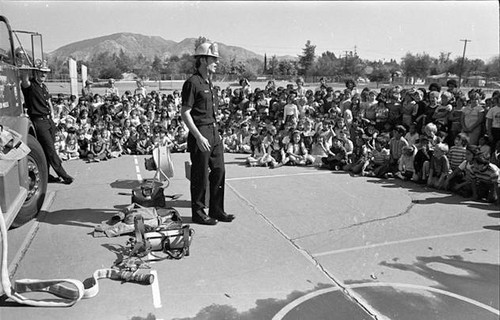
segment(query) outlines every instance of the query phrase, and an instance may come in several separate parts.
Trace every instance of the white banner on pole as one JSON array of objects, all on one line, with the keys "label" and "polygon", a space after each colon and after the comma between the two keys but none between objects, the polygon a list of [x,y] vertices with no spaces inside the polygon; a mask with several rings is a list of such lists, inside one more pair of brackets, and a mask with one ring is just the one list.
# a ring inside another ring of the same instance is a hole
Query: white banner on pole
[{"label": "white banner on pole", "polygon": [[84,66],[82,63],[81,68],[81,72],[82,86],[85,86],[85,83],[88,78],[87,72],[87,68],[85,64]]},{"label": "white banner on pole", "polygon": [[78,97],[78,81],[77,67],[76,60],[69,58],[68,62],[69,66],[70,80],[70,94]]}]

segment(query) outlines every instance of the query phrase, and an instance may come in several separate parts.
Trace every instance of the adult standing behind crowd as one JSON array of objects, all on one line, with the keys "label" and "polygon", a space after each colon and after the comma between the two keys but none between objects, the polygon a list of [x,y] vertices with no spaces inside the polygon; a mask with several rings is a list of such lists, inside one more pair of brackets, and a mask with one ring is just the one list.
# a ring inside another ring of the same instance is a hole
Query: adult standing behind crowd
[{"label": "adult standing behind crowd", "polygon": [[105,93],[105,97],[108,97],[119,96],[119,92],[117,87],[115,85],[115,81],[112,77],[108,82],[109,86],[106,90]]},{"label": "adult standing behind crowd", "polygon": [[[204,42],[195,49],[195,73],[184,83],[181,94],[182,98],[181,116],[189,130],[187,145],[191,161],[190,184],[192,216],[192,221],[199,224],[214,225],[219,221],[230,222],[234,219],[234,215],[225,214],[224,207],[225,173],[223,142],[219,134],[216,118],[218,103],[211,79],[216,70],[218,62],[218,47],[216,43]],[[210,193],[208,216],[205,210],[205,196],[208,182]]]},{"label": "adult standing behind crowd", "polygon": [[483,108],[480,104],[480,94],[472,90],[469,94],[469,103],[462,110],[462,118],[461,123],[463,132],[466,133],[469,138],[469,143],[473,145],[477,145],[481,134],[482,128],[483,123],[485,118],[485,113]]},{"label": "adult standing behind crowd", "polygon": [[31,79],[29,72],[25,70],[22,72],[21,87],[24,96],[28,114],[34,125],[38,140],[44,151],[47,160],[47,164],[52,167],[58,176],[58,178],[49,175],[49,182],[56,182],[61,180],[66,184],[70,184],[75,180],[63,169],[62,162],[57,153],[54,145],[57,128],[52,118],[53,109],[50,95],[46,86],[44,83],[46,79],[47,73],[51,71],[42,63],[38,68],[33,71],[33,76]]},{"label": "adult standing behind crowd", "polygon": [[137,87],[134,92],[134,95],[142,95],[142,98],[145,98],[147,93],[147,91],[144,84],[143,80],[139,79],[136,82]]},{"label": "adult standing behind crowd", "polygon": [[491,144],[492,148],[496,148],[497,141],[500,141],[500,92],[497,91],[493,93],[491,100],[492,100],[492,106],[488,112],[486,116],[486,127],[487,133],[491,140]]},{"label": "adult standing behind crowd", "polygon": [[85,81],[85,85],[82,89],[82,98],[87,101],[92,101],[94,94],[91,87],[93,83],[91,80],[87,80]]}]

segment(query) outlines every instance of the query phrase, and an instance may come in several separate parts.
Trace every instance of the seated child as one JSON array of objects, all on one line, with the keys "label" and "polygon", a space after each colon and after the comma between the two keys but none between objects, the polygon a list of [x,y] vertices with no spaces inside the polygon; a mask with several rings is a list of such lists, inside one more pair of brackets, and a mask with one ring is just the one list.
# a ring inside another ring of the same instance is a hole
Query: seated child
[{"label": "seated child", "polygon": [[487,199],[487,201],[492,203],[497,201],[499,197],[499,183],[500,169],[489,161],[484,154],[478,153],[473,162],[471,176],[471,183],[473,198],[475,200]]},{"label": "seated child", "polygon": [[316,166],[321,166],[322,162],[321,159],[328,156],[328,147],[325,142],[324,136],[320,134],[316,133],[313,137],[313,143],[311,147],[311,157],[312,155],[315,159],[315,160],[313,164]]},{"label": "seated child", "polygon": [[490,162],[494,164],[498,167],[500,167],[500,140],[498,141],[497,141],[496,145],[492,153],[491,152],[491,157]]},{"label": "seated child", "polygon": [[65,151],[65,142],[66,138],[63,134],[62,132],[57,132],[55,135],[55,140],[54,145],[56,152],[56,154],[60,157],[58,158],[64,159],[66,158]]},{"label": "seated child", "polygon": [[251,167],[258,166],[267,166],[271,159],[265,155],[267,155],[265,147],[260,136],[256,134],[253,134],[250,139],[251,145],[252,154],[246,159],[246,164]]},{"label": "seated child", "polygon": [[231,127],[229,127],[225,129],[223,136],[224,152],[234,153],[238,151],[237,135],[234,133],[234,129]]},{"label": "seated child", "polygon": [[403,152],[398,162],[398,172],[394,176],[403,180],[407,180],[412,178],[415,172],[414,161],[415,156],[417,151],[415,145],[411,145],[403,147]]},{"label": "seated child", "polygon": [[478,141],[478,146],[479,148],[478,153],[484,154],[487,159],[489,159],[491,155],[491,152],[490,141],[487,135],[484,135],[480,137]]},{"label": "seated child", "polygon": [[468,145],[466,149],[465,160],[446,178],[444,189],[452,191],[457,193],[464,197],[472,197],[471,178],[472,166],[475,156],[477,152],[477,147],[472,145]]},{"label": "seated child", "polygon": [[288,143],[287,147],[285,161],[284,159],[283,164],[294,165],[308,165],[314,163],[314,158],[309,154],[307,149],[304,144],[301,137],[301,131],[295,130],[292,134],[292,140]]},{"label": "seated child", "polygon": [[90,150],[90,141],[87,137],[86,135],[86,131],[84,129],[80,129],[78,132],[78,138],[77,143],[78,141],[78,147],[79,157],[82,159],[86,159]]},{"label": "seated child", "polygon": [[63,160],[71,160],[78,159],[79,157],[79,147],[78,140],[75,134],[73,132],[72,134],[68,134],[65,144],[64,156]]},{"label": "seated child", "polygon": [[354,174],[359,174],[363,176],[366,175],[366,169],[369,164],[369,160],[371,156],[371,152],[372,150],[368,142],[369,138],[366,135],[364,140],[362,136],[356,135],[356,144],[353,149],[351,157],[351,162],[346,165],[345,170],[353,173]]},{"label": "seated child", "polygon": [[425,135],[421,135],[419,140],[418,149],[414,159],[414,165],[415,173],[411,180],[418,183],[424,183],[427,181],[429,173],[429,167],[433,152],[429,138]]},{"label": "seated child", "polygon": [[266,135],[263,140],[264,147],[266,151],[267,156],[270,160],[269,164],[271,168],[278,168],[283,164],[283,160],[286,158],[284,149],[281,144],[277,138],[277,131],[274,126],[270,126],[267,130]]},{"label": "seated child", "polygon": [[322,160],[323,166],[321,167],[327,168],[331,170],[337,170],[342,169],[346,166],[348,158],[347,157],[347,153],[344,146],[342,141],[335,135],[332,139],[332,144],[328,152],[327,157],[323,157]]},{"label": "seated child", "polygon": [[251,154],[250,138],[252,134],[249,128],[249,124],[245,122],[245,123],[241,124],[240,132],[237,134],[238,140],[238,152]]},{"label": "seated child", "polygon": [[452,171],[458,168],[459,165],[465,160],[466,148],[469,142],[469,139],[467,135],[463,133],[459,133],[456,137],[454,141],[454,145],[451,147],[448,156],[449,160],[451,169]]},{"label": "seated child", "polygon": [[381,138],[377,138],[375,141],[375,148],[372,152],[372,154],[367,170],[369,176],[384,177],[385,170],[389,164],[390,155],[390,151],[387,147],[387,142]]},{"label": "seated child", "polygon": [[435,147],[433,155],[431,158],[429,170],[429,176],[427,180],[427,185],[434,188],[439,189],[444,189],[445,185],[446,177],[451,173],[448,157],[447,159],[448,146],[443,143],[438,143]]},{"label": "seated child", "polygon": [[98,162],[102,160],[107,160],[108,158],[108,148],[109,148],[108,144],[103,136],[104,134],[104,130],[100,135],[96,130],[96,133],[92,139],[90,147],[90,151],[88,154],[88,162]]},{"label": "seated child", "polygon": [[406,130],[404,126],[399,125],[394,128],[393,133],[393,137],[390,139],[389,143],[390,155],[388,171],[393,173],[398,171],[399,161],[403,153],[403,148],[409,145],[404,136],[406,134]]},{"label": "seated child", "polygon": [[418,144],[419,136],[420,136],[416,129],[416,123],[411,123],[409,127],[409,129],[405,136],[405,138],[407,141],[409,145],[416,145]]},{"label": "seated child", "polygon": [[112,158],[117,158],[119,157],[123,154],[123,150],[122,146],[120,142],[121,135],[115,134],[113,134],[110,141],[109,152],[109,157]]},{"label": "seated child", "polygon": [[179,126],[179,127],[174,137],[173,142],[173,146],[172,151],[175,152],[186,152],[187,148],[187,133],[184,128],[183,126]]},{"label": "seated child", "polygon": [[137,142],[137,146],[136,153],[140,155],[146,155],[151,154],[152,150],[153,150],[154,146],[151,140],[146,133],[147,132],[142,131],[140,132],[139,133],[139,137]]}]

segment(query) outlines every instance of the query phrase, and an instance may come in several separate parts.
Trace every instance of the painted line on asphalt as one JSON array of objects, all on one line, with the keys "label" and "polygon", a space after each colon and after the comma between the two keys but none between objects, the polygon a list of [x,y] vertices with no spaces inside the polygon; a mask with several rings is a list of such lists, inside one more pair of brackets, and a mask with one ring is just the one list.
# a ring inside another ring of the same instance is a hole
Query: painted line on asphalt
[{"label": "painted line on asphalt", "polygon": [[154,280],[151,287],[152,288],[153,302],[154,307],[157,308],[157,309],[162,307],[160,291],[159,285],[158,274],[156,270],[151,270],[150,273],[151,274],[154,276]]},{"label": "painted line on asphalt", "polygon": [[18,268],[30,245],[34,239],[39,229],[40,221],[43,221],[48,209],[49,209],[53,202],[55,197],[55,192],[51,191],[46,193],[46,196],[43,203],[37,219],[34,222],[23,241],[20,247],[8,267],[10,277],[13,278]]},{"label": "painted line on asphalt", "polygon": [[331,255],[353,251],[368,249],[385,246],[394,245],[405,243],[416,242],[426,240],[437,239],[441,238],[461,236],[465,235],[481,233],[491,232],[491,230],[486,230],[482,229],[480,230],[476,230],[454,233],[438,235],[422,237],[401,240],[368,245],[341,249],[328,251],[317,253],[312,254],[312,256],[317,257],[325,256],[327,255]]},{"label": "painted line on asphalt", "polygon": [[136,172],[137,179],[138,181],[142,181],[143,180],[142,177],[140,169],[138,162],[138,159],[136,155],[134,155],[134,161]]},{"label": "painted line on asphalt", "polygon": [[[447,291],[432,287],[409,284],[397,283],[388,283],[378,282],[376,283],[370,283],[347,285],[350,289],[354,289],[368,287],[381,287],[385,286],[394,287],[402,287],[406,288],[424,290],[445,295],[466,302],[500,316],[500,311],[490,306],[464,296]],[[331,287],[312,292],[301,297],[293,301],[280,310],[271,320],[282,320],[288,313],[301,304],[316,297],[324,294],[341,290],[339,287]]]},{"label": "painted line on asphalt", "polygon": [[270,178],[291,177],[295,176],[314,175],[320,175],[331,174],[331,170],[327,172],[314,172],[304,173],[284,174],[274,175],[256,176],[242,177],[230,178],[226,178],[225,181],[237,181],[244,180],[265,179]]}]

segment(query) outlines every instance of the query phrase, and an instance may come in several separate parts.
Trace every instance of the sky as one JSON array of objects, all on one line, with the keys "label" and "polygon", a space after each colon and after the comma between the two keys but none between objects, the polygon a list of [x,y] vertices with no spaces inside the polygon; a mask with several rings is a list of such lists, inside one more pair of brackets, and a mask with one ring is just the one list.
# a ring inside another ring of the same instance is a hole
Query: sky
[{"label": "sky", "polygon": [[481,59],[487,61],[500,54],[499,25],[499,0],[477,1],[259,1],[139,1],[14,1],[0,0],[0,13],[8,18],[14,30],[38,31],[43,34],[44,51],[49,52],[70,43],[120,32],[129,32],[152,36],[160,36],[167,40],[179,42],[186,38],[206,37],[213,41],[244,48],[266,56],[300,55],[308,39],[316,48],[316,56],[328,50],[342,57],[346,51],[355,51],[362,59],[379,60],[401,59],[409,52],[415,54],[424,52],[437,58],[441,52],[451,52],[451,58],[462,57],[465,41],[460,41],[467,39],[466,55],[469,59]]}]

